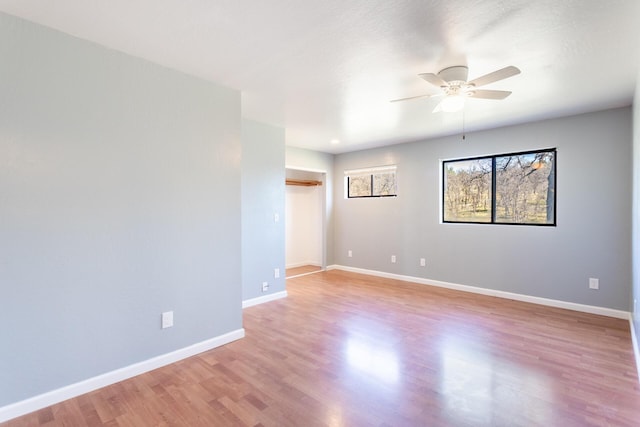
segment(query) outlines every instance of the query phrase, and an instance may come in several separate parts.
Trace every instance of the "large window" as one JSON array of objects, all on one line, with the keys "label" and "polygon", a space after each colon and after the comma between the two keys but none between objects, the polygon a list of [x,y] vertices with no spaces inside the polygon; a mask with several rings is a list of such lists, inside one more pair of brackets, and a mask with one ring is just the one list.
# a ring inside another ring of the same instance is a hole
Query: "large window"
[{"label": "large window", "polygon": [[443,161],[443,201],[442,205],[444,222],[543,225],[556,225],[556,149],[534,151],[454,160]]},{"label": "large window", "polygon": [[396,175],[396,165],[387,166],[363,169],[351,170],[345,171],[345,179],[347,198],[374,197],[381,197],[396,196],[397,192]]}]

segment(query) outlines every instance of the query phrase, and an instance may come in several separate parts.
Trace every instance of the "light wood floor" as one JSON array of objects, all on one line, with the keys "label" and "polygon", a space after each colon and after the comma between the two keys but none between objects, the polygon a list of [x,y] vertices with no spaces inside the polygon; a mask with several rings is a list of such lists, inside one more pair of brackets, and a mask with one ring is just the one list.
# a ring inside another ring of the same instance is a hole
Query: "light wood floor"
[{"label": "light wood floor", "polygon": [[286,281],[290,297],[244,309],[246,338],[174,364],[45,409],[5,424],[9,426],[332,426],[640,426],[640,389],[634,363],[627,321],[390,280],[331,270]]}]

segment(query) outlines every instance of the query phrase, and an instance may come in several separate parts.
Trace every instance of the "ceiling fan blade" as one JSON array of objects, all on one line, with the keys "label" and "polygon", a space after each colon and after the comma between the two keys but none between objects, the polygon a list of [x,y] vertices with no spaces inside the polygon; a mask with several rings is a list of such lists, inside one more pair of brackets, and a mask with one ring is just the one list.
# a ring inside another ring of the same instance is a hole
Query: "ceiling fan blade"
[{"label": "ceiling fan blade", "polygon": [[425,95],[421,95],[403,98],[391,100],[390,102],[394,102],[405,101],[415,99],[423,98],[428,97],[426,98],[431,97],[435,95],[427,94],[423,94]]},{"label": "ceiling fan blade", "polygon": [[520,71],[517,67],[513,66],[509,66],[504,68],[485,75],[477,78],[468,82],[468,84],[477,87],[483,86],[491,83],[511,77],[520,73]]},{"label": "ceiling fan blade", "polygon": [[511,91],[491,90],[473,90],[469,92],[469,96],[474,98],[483,99],[501,100],[507,97],[512,93]]},{"label": "ceiling fan blade", "polygon": [[432,111],[432,113],[438,113],[443,111],[442,106],[443,101],[440,101]]},{"label": "ceiling fan blade", "polygon": [[445,88],[449,86],[447,82],[437,75],[432,73],[422,73],[417,75],[419,76],[419,77],[435,86],[443,88]]}]

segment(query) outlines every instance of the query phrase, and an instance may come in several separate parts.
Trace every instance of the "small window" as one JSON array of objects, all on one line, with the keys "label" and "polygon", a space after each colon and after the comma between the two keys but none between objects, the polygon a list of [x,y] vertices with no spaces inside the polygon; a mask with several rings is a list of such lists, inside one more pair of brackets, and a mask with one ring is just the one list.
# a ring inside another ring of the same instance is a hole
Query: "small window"
[{"label": "small window", "polygon": [[443,222],[543,225],[556,225],[556,149],[534,151],[456,160],[443,161]]},{"label": "small window", "polygon": [[396,171],[396,165],[372,168],[345,171],[345,179],[347,198],[376,197],[388,197],[397,195]]}]

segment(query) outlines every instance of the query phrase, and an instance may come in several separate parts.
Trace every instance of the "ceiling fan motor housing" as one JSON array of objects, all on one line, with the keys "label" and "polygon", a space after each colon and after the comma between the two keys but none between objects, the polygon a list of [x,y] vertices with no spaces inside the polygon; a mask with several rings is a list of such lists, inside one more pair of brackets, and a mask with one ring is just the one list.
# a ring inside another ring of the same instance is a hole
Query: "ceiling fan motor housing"
[{"label": "ceiling fan motor housing", "polygon": [[453,66],[441,70],[438,74],[439,77],[450,84],[456,85],[460,85],[467,82],[468,74],[468,67],[464,66]]}]

